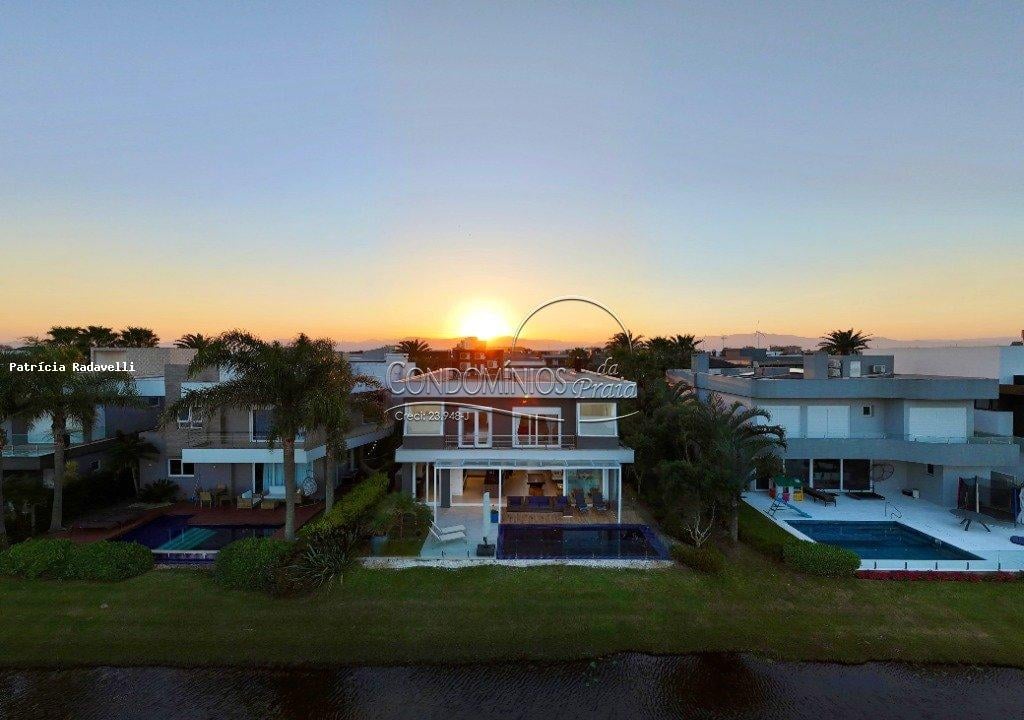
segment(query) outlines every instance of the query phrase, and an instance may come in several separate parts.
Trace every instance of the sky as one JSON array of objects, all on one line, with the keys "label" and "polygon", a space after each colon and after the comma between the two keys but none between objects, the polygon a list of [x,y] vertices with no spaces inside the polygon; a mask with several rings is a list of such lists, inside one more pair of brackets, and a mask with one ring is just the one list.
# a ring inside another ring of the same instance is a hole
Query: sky
[{"label": "sky", "polygon": [[[185,332],[213,333],[238,326],[271,338],[303,331],[342,342],[414,336],[450,337],[478,328],[510,332],[531,309],[553,297],[576,294],[603,302],[635,333],[656,334],[768,331],[812,336],[850,325],[893,338],[1019,335],[1024,316],[1024,3],[450,2],[378,3],[4,3],[0,8],[0,341],[38,333],[55,324],[145,325],[168,341]],[[525,336],[602,339],[618,329],[605,314],[583,304],[539,314]]]}]

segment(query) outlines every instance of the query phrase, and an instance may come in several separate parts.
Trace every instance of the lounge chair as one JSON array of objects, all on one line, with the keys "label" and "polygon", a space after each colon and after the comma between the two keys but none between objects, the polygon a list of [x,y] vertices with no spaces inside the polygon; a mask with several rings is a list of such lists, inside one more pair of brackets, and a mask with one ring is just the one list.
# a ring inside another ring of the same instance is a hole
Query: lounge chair
[{"label": "lounge chair", "polygon": [[259,496],[255,496],[251,490],[243,492],[241,496],[237,499],[237,503],[236,505],[237,509],[254,509],[260,500]]},{"label": "lounge chair", "polygon": [[431,524],[429,531],[432,536],[442,543],[466,539],[466,534],[463,526],[454,526],[447,528],[441,528],[434,524]]},{"label": "lounge chair", "polygon": [[609,504],[605,501],[601,492],[596,490],[591,494],[592,505],[595,511],[602,512],[606,512],[610,509]]},{"label": "lounge chair", "polygon": [[577,510],[582,513],[586,513],[589,511],[589,507],[586,502],[584,494],[581,489],[576,488],[573,492],[572,497]]},{"label": "lounge chair", "polygon": [[213,496],[211,492],[207,491],[201,491],[198,496],[199,498],[199,507],[201,508],[205,506],[203,505],[213,508]]},{"label": "lounge chair", "polygon": [[802,490],[807,496],[811,497],[813,501],[822,503],[827,506],[828,504],[836,505],[836,498],[834,494],[821,491],[813,488],[806,487]]}]

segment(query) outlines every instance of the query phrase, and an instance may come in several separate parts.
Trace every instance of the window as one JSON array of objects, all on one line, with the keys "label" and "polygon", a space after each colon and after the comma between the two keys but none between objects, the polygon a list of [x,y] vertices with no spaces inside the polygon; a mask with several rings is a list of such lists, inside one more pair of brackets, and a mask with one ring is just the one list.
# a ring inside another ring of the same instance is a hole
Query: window
[{"label": "window", "polygon": [[491,447],[491,438],[492,412],[470,408],[459,408],[459,447]]},{"label": "window", "polygon": [[[255,409],[250,411],[250,442],[267,442],[269,437],[273,419],[273,410],[269,408]],[[296,442],[303,442],[305,438],[304,432],[300,430],[296,436]]]},{"label": "window", "polygon": [[195,468],[194,463],[189,463],[183,462],[180,458],[168,459],[168,475],[171,477],[193,477],[195,474]]},{"label": "window", "polygon": [[874,416],[874,409],[873,405],[862,405],[862,415],[866,417],[870,417]]},{"label": "window", "polygon": [[615,403],[605,402],[584,402],[578,404],[577,425],[577,435],[585,436],[616,437],[617,433],[616,407]]},{"label": "window", "polygon": [[159,407],[160,403],[160,396],[147,396],[146,401],[149,407]]},{"label": "window", "polygon": [[557,408],[531,408],[518,409],[513,411],[513,423],[516,433],[513,439],[515,447],[559,447],[561,443],[561,411]]},{"label": "window", "polygon": [[927,464],[926,467],[926,473],[930,476],[934,476],[935,472],[935,466],[932,464]]},{"label": "window", "polygon": [[444,404],[416,404],[407,406],[404,412],[404,434],[412,436],[439,436],[443,434],[443,422]]},{"label": "window", "polygon": [[177,422],[179,428],[188,429],[202,428],[202,419],[193,416],[192,408],[186,408],[179,412]]}]

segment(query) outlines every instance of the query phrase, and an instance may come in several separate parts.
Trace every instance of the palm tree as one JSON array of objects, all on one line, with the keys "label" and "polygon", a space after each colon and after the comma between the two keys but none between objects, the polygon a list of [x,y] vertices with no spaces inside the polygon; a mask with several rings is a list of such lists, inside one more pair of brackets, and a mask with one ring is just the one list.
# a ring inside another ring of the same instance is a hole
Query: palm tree
[{"label": "palm tree", "polygon": [[847,330],[835,330],[822,337],[818,345],[821,350],[831,355],[857,355],[869,347],[869,343],[873,338],[859,330],[855,331],[851,328]]},{"label": "palm tree", "polygon": [[122,472],[126,471],[130,473],[135,491],[137,496],[141,490],[139,475],[139,469],[142,460],[159,456],[159,451],[157,447],[147,440],[140,438],[137,433],[126,434],[118,430],[116,434],[116,443],[109,449],[109,455],[117,471]]},{"label": "palm tree", "polygon": [[574,370],[578,371],[590,368],[592,353],[588,348],[580,347],[576,347],[568,350],[568,359],[571,366]]},{"label": "palm tree", "polygon": [[190,333],[184,335],[174,342],[174,346],[178,348],[192,349],[201,350],[209,346],[216,338],[197,333]]},{"label": "palm tree", "polygon": [[627,350],[631,348],[634,350],[640,350],[645,344],[643,335],[634,335],[629,331],[616,333],[605,343],[605,349],[610,351],[619,350]]},{"label": "palm tree", "polygon": [[745,406],[738,401],[727,405],[716,393],[703,403],[690,391],[684,391],[680,397],[690,410],[686,433],[687,453],[697,474],[701,476],[716,497],[727,502],[730,508],[730,536],[734,542],[738,540],[738,507],[741,496],[753,475],[769,456],[776,455],[786,447],[783,428],[756,421],[770,421],[770,414],[765,410]]},{"label": "palm tree", "polygon": [[95,420],[97,407],[103,405],[125,406],[137,404],[133,380],[129,374],[120,372],[75,372],[71,365],[81,359],[75,347],[52,345],[29,348],[25,353],[25,362],[50,364],[63,370],[26,373],[27,389],[27,406],[24,414],[31,419],[50,417],[54,448],[54,478],[53,501],[50,531],[55,532],[62,529],[63,519],[62,507],[65,466],[65,454],[68,442],[68,423],[75,420],[85,427],[91,427]]},{"label": "palm tree", "polygon": [[111,347],[115,346],[118,340],[118,334],[112,328],[103,326],[90,326],[86,327],[82,333],[82,337],[87,347]]},{"label": "palm tree", "polygon": [[404,340],[398,343],[397,348],[398,352],[405,353],[409,358],[413,362],[418,366],[422,365],[422,361],[426,353],[430,352],[430,348],[429,344],[418,339]]},{"label": "palm tree", "polygon": [[118,347],[134,348],[157,347],[159,342],[159,337],[150,329],[146,328],[129,326],[125,328],[121,331],[118,343]]},{"label": "palm tree", "polygon": [[10,363],[20,361],[19,356],[10,351],[0,351],[0,551],[7,546],[7,539],[5,517],[6,509],[4,495],[4,465],[3,454],[9,439],[3,424],[25,409],[26,399],[25,394],[26,386],[24,373],[13,372],[10,368]]},{"label": "palm tree", "polygon": [[266,439],[271,446],[280,442],[283,452],[286,505],[285,537],[291,541],[295,538],[295,502],[296,498],[295,451],[298,438],[308,432],[324,430],[332,456],[344,447],[344,434],[352,422],[352,402],[350,394],[356,384],[378,385],[372,378],[353,374],[346,360],[335,349],[330,339],[311,339],[303,333],[286,345],[279,341],[265,342],[248,333],[236,330],[223,333],[215,343],[199,351],[190,364],[189,372],[193,377],[208,368],[220,367],[230,371],[231,378],[213,386],[192,391],[166,408],[162,416],[163,423],[175,422],[179,414],[186,410],[206,416],[221,408],[268,408],[272,410]]}]

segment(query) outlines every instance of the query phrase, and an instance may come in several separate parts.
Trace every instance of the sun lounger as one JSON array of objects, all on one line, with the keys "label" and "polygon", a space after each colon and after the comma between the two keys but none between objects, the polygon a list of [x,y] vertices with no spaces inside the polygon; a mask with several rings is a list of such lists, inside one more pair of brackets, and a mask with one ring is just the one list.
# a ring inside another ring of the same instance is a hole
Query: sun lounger
[{"label": "sun lounger", "polygon": [[958,508],[949,510],[952,514],[960,519],[960,524],[964,525],[964,530],[969,531],[972,522],[977,522],[989,532],[992,532],[986,523],[994,521],[992,517],[977,512]]},{"label": "sun lounger", "polygon": [[812,488],[803,488],[803,492],[814,501],[823,503],[825,505],[836,505],[836,498],[834,494],[825,492]]},{"label": "sun lounger", "polygon": [[430,534],[440,542],[444,543],[459,540],[463,540],[467,537],[464,530],[464,526],[454,526],[451,528],[441,528],[436,525],[432,524],[430,528]]}]

